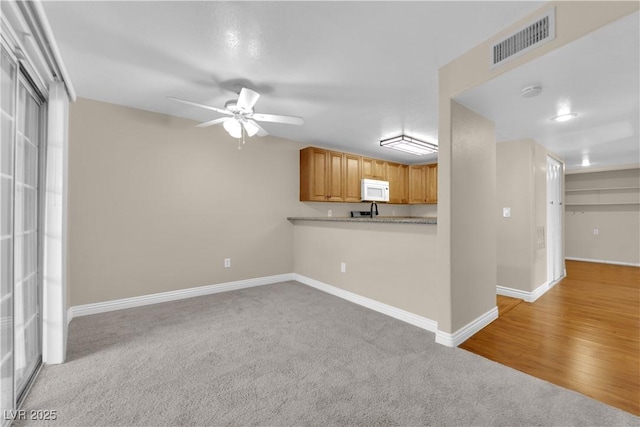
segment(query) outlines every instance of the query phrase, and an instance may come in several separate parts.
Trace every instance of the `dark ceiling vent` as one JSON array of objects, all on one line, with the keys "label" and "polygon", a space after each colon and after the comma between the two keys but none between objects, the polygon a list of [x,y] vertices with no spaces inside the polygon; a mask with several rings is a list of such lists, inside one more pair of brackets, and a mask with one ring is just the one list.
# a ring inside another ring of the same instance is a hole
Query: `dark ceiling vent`
[{"label": "dark ceiling vent", "polygon": [[514,58],[534,48],[555,38],[555,8],[553,8],[541,18],[498,43],[492,47],[492,68]]}]

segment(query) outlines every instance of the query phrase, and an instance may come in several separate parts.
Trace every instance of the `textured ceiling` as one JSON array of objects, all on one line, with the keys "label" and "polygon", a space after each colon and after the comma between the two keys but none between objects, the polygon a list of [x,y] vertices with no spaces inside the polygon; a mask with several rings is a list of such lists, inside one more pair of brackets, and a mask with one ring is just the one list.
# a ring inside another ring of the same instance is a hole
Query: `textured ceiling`
[{"label": "textured ceiling", "polygon": [[379,140],[403,133],[429,140],[437,140],[437,69],[540,6],[545,2],[137,2],[54,1],[43,4],[78,96],[203,121],[217,118],[215,113],[168,101],[165,96],[174,96],[220,107],[235,96],[240,86],[248,86],[263,94],[256,106],[256,112],[303,116],[306,124],[299,126],[265,123],[264,127],[270,134],[308,143],[409,163],[431,161],[434,157],[419,157],[379,147]]}]

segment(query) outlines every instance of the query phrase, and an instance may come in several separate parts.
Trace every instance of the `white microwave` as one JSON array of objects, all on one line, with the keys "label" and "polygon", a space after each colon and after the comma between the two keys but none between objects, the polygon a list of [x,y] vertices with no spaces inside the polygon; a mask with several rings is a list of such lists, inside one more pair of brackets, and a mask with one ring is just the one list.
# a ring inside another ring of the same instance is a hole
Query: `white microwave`
[{"label": "white microwave", "polygon": [[384,181],[368,179],[362,179],[361,184],[361,200],[364,201],[389,202],[389,181]]}]

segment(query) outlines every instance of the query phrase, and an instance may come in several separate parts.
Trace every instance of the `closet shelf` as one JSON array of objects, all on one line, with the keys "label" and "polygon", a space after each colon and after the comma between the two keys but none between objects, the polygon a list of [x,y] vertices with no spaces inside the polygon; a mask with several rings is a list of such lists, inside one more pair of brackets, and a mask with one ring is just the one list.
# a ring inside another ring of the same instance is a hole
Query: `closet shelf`
[{"label": "closet shelf", "polygon": [[589,192],[606,191],[627,191],[640,190],[640,187],[612,187],[608,188],[596,188],[574,189],[565,189],[565,193]]},{"label": "closet shelf", "polygon": [[612,202],[608,203],[568,203],[564,205],[567,206],[607,206],[607,205],[611,206],[620,205],[640,205],[640,202]]}]

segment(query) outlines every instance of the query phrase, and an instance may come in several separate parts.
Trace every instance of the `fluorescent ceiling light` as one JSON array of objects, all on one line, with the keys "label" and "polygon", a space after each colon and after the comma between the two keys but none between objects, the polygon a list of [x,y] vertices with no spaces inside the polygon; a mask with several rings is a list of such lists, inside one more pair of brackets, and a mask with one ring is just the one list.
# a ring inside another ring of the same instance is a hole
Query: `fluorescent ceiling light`
[{"label": "fluorescent ceiling light", "polygon": [[422,141],[405,135],[401,135],[396,137],[391,138],[380,141],[380,146],[416,155],[422,155],[436,153],[438,152],[438,145],[428,142]]},{"label": "fluorescent ceiling light", "polygon": [[562,114],[555,116],[550,119],[553,121],[560,122],[564,122],[572,119],[578,116],[578,114],[574,113],[568,113],[566,114]]}]

